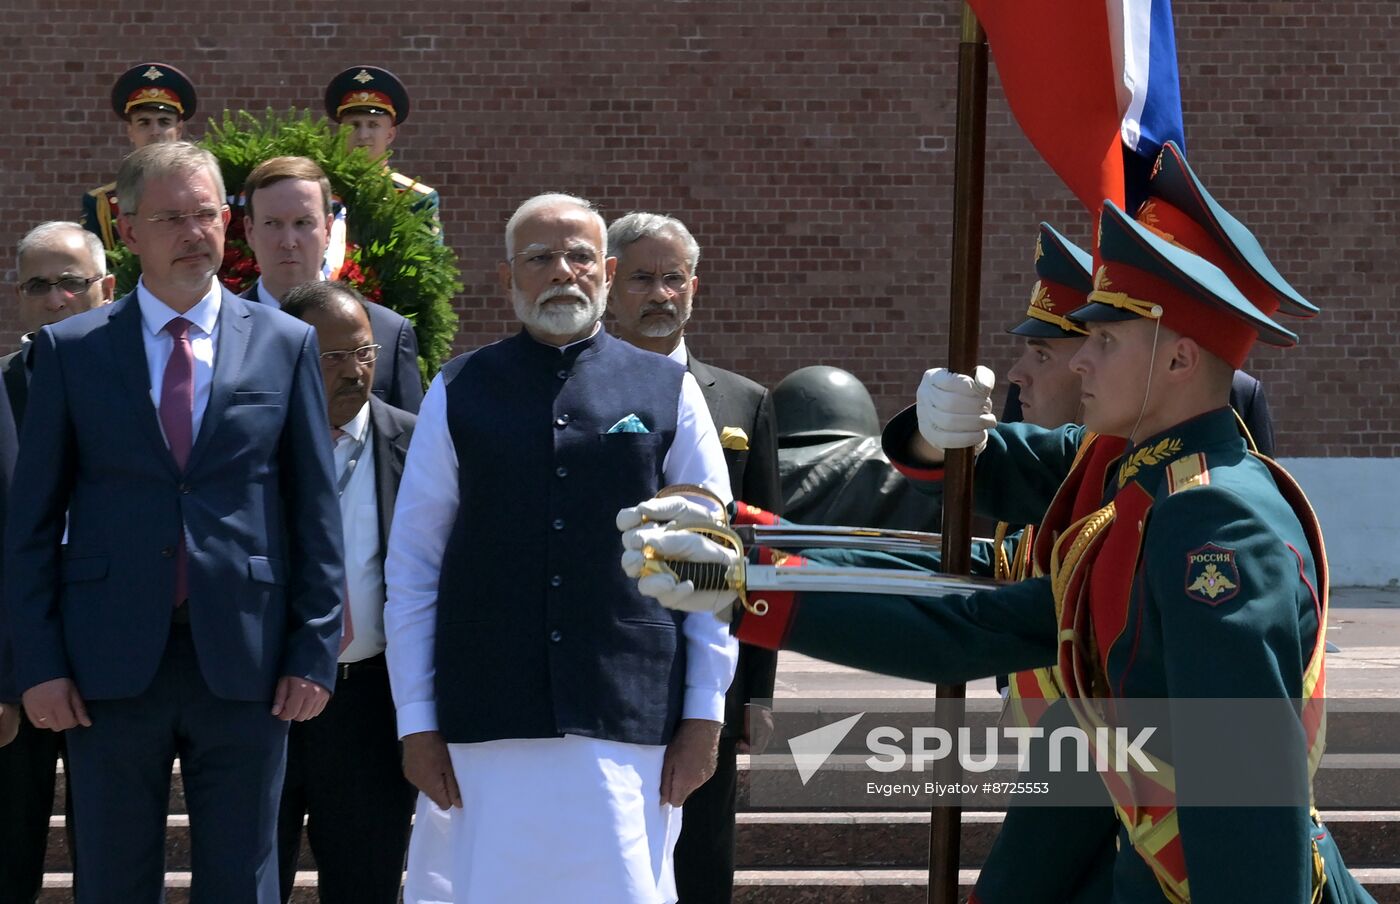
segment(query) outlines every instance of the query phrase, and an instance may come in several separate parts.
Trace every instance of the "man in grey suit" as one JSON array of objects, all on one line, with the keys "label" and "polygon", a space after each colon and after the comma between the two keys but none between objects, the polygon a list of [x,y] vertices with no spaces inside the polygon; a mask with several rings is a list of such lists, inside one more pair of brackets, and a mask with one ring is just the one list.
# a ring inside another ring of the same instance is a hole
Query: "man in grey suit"
[{"label": "man in grey suit", "polygon": [[288,723],[317,716],[334,686],[343,585],[341,535],[315,334],[303,323],[224,291],[216,279],[229,214],[218,164],[209,153],[184,142],[145,146],[125,159],[118,178],[122,238],[141,259],[144,273],[135,291],[113,304],[43,328],[35,339],[36,362],[7,522],[4,604],[25,711],[36,725],[67,734],[77,829],[79,902],[158,902],[164,885],[164,834],[172,761],[179,756],[192,831],[193,901],[274,903],[277,899],[274,834]]},{"label": "man in grey suit", "polygon": [[297,286],[283,297],[283,311],[314,326],[321,349],[320,360],[328,401],[327,431],[332,435],[344,539],[346,574],[346,619],[338,666],[337,691],[319,719],[291,726],[279,824],[279,859],[283,901],[291,898],[303,825],[316,861],[320,897],[329,904],[394,904],[398,896],[415,796],[403,774],[386,660],[384,562],[395,503],[416,416],[388,405],[371,394],[380,347],[375,343],[364,299],[345,283],[317,281]]},{"label": "man in grey suit", "polygon": [[[699,361],[687,346],[684,335],[699,284],[697,273],[700,246],[681,220],[655,213],[633,212],[610,224],[606,243],[619,262],[609,296],[618,336],[638,347],[667,356],[685,365],[698,384],[721,438],[733,498],[780,515],[783,503],[778,469],[776,430],[772,397],[764,387],[740,375]],[[740,644],[736,674],[726,696],[725,716],[714,774],[685,800],[682,830],[675,851],[675,875],[680,904],[723,904],[732,898],[737,797],[737,753],[761,753],[772,730],[771,712],[765,702],[773,697],[777,660],[774,652]]]}]

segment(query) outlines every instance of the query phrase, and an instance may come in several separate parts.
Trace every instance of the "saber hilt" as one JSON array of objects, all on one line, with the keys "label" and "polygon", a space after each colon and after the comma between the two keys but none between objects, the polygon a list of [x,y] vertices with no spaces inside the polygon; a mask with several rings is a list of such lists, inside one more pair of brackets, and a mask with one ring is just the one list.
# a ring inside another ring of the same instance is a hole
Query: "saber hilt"
[{"label": "saber hilt", "polygon": [[733,568],[721,563],[680,561],[667,563],[678,582],[690,581],[697,591],[710,592],[718,592],[728,590],[741,590],[743,586],[741,569]]}]

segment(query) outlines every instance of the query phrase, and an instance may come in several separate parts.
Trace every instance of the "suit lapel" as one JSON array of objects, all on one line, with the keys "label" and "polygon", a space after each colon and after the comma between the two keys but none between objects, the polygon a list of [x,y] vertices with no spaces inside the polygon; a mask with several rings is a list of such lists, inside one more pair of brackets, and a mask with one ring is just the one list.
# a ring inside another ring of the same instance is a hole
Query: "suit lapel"
[{"label": "suit lapel", "polygon": [[401,478],[407,449],[407,444],[402,442],[403,432],[388,415],[385,404],[371,395],[369,417],[374,456],[376,505],[378,512],[381,562],[387,554],[387,545],[398,486]]},{"label": "suit lapel", "polygon": [[716,376],[712,369],[692,355],[688,355],[687,368],[697,380],[701,387],[706,389],[714,387],[716,383]]},{"label": "suit lapel", "polygon": [[192,447],[186,471],[192,471],[211,442],[211,437],[222,420],[243,366],[248,347],[250,332],[250,315],[245,306],[246,302],[229,292],[223,291],[217,322],[219,335],[216,343],[214,369],[212,376],[210,398],[202,419],[199,432]]},{"label": "suit lapel", "polygon": [[141,314],[135,291],[113,304],[109,319],[112,357],[115,371],[127,390],[126,396],[131,399],[135,409],[134,414],[142,432],[159,452],[168,468],[178,476],[178,469],[166,443],[158,421],[157,412],[152,401],[148,360],[146,355]]}]

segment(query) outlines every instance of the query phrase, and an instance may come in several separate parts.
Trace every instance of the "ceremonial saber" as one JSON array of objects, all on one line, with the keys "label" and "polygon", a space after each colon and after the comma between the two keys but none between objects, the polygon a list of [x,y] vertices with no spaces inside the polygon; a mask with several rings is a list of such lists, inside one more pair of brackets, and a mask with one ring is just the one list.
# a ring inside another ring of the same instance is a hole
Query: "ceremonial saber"
[{"label": "ceremonial saber", "polygon": [[[972,374],[977,365],[980,312],[980,291],[988,57],[987,37],[969,5],[963,3],[958,62],[957,108],[948,368],[957,373]],[[958,449],[945,456],[943,566],[949,574],[970,575],[973,449]],[[933,806],[931,810],[928,871],[928,900],[933,904],[958,904],[961,807],[957,805]],[[937,686],[934,725],[947,731],[960,722],[964,710],[965,684]],[[935,763],[935,780],[949,785],[959,776],[954,758],[946,758]]]},{"label": "ceremonial saber", "polygon": [[[776,525],[740,525],[733,528],[746,547],[761,546],[792,551],[811,548],[843,549],[895,553],[926,552],[941,551],[942,534],[916,531],[821,525],[780,524]],[[996,541],[990,538],[974,537],[971,542],[995,545]]]},{"label": "ceremonial saber", "polygon": [[985,578],[938,574],[917,570],[805,564],[798,568],[766,565],[754,565],[741,560],[732,565],[686,561],[666,561],[665,565],[679,581],[692,581],[697,591],[735,590],[751,595],[767,592],[800,592],[886,594],[921,597],[962,596],[999,587],[1001,583]]}]

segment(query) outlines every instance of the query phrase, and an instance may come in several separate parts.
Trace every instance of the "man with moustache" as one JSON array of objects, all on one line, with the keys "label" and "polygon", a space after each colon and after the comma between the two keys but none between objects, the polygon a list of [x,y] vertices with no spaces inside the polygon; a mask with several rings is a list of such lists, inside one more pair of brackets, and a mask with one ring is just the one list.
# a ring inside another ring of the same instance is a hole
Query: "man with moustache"
[{"label": "man with moustache", "polygon": [[[737,374],[706,364],[695,357],[684,338],[699,284],[697,269],[701,248],[681,220],[653,213],[635,212],[615,220],[608,228],[608,249],[618,260],[609,303],[619,337],[642,349],[664,355],[681,364],[695,377],[721,437],[732,495],[779,515],[782,511],[772,397],[764,387]],[[715,774],[686,800],[682,830],[675,852],[676,885],[682,904],[730,901],[732,896],[738,753],[761,752],[771,732],[771,710],[759,701],[772,699],[777,661],[773,652],[741,644],[734,681],[729,688]]]},{"label": "man with moustache", "polygon": [[329,904],[394,904],[399,891],[415,794],[402,772],[385,656],[383,565],[400,478],[416,418],[413,414],[391,407],[371,394],[377,354],[365,301],[352,287],[340,282],[315,281],[298,286],[284,296],[282,311],[312,325],[316,331],[327,398],[343,529],[346,572],[345,630],[342,639],[335,694],[317,720],[291,725],[279,823],[279,860],[282,900],[290,900],[304,825],[317,868],[320,899]]},{"label": "man with moustache", "polygon": [[[320,279],[332,222],[332,191],[328,178],[315,162],[305,157],[284,156],[268,159],[253,169],[244,183],[244,232],[262,273],[259,279],[242,297],[279,308],[283,296],[295,286]],[[383,351],[374,374],[373,393],[390,406],[415,413],[422,401],[422,385],[418,363],[418,344],[412,324],[406,318],[381,304],[365,301],[375,342]]]},{"label": "man with moustache", "polygon": [[[34,361],[33,340],[36,330],[112,301],[115,278],[106,272],[106,257],[100,239],[77,223],[54,221],[35,226],[18,244],[16,294],[20,324],[25,331],[19,349],[0,359],[0,377],[4,383],[8,413],[0,413],[0,433],[13,435],[23,420]],[[0,741],[11,723],[18,732],[11,745],[0,751],[0,901],[32,901],[41,889],[54,793],[57,760],[63,753],[65,735],[42,729],[18,717],[20,708],[13,704],[0,719]],[[0,479],[7,486],[14,461],[12,453]],[[66,807],[70,832],[74,814],[71,806]],[[0,647],[6,643],[0,630]]]},{"label": "man with moustache", "polygon": [[229,214],[218,163],[207,151],[177,141],[150,145],[128,156],[118,175],[122,238],[143,264],[138,288],[115,303],[42,328],[34,340],[36,361],[6,527],[5,618],[13,643],[16,683],[33,724],[68,733],[69,780],[77,813],[77,888],[82,904],[160,900],[165,880],[165,831],[172,763],[179,756],[191,827],[193,900],[270,904],[278,900],[274,843],[288,724],[319,715],[334,684],[345,580],[324,393],[313,328],[223,290],[216,278]]},{"label": "man with moustache", "polygon": [[28,386],[34,366],[33,342],[36,332],[45,325],[59,322],[71,316],[112,302],[116,277],[107,272],[105,252],[99,239],[76,223],[52,220],[35,227],[21,239],[18,248],[16,293],[20,326],[24,330],[17,350],[0,358],[0,371],[17,425],[22,423],[28,398]]},{"label": "man with moustache", "polygon": [[[127,135],[133,149],[139,149],[153,143],[181,140],[185,123],[196,111],[198,99],[194,86],[187,76],[177,68],[166,63],[150,62],[133,66],[118,76],[111,90],[110,102],[114,113],[126,123]],[[87,192],[82,199],[82,225],[100,239],[105,249],[113,249],[121,243],[118,221],[120,210],[115,181]]]},{"label": "man with moustache", "polygon": [[711,775],[737,649],[725,626],[710,615],[674,617],[637,593],[616,567],[615,504],[645,499],[669,482],[699,483],[726,500],[730,491],[723,452],[697,381],[681,364],[616,339],[600,326],[616,261],[608,255],[604,222],[587,200],[549,193],[529,199],[508,220],[498,279],[523,327],[518,334],[455,359],[435,378],[426,395],[401,484],[386,568],[388,656],[406,775],[422,792],[409,848],[406,901],[601,901],[644,904],[676,900],[670,857],[679,827],[680,804]]}]

